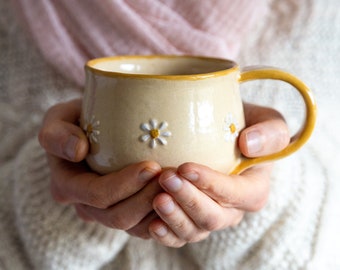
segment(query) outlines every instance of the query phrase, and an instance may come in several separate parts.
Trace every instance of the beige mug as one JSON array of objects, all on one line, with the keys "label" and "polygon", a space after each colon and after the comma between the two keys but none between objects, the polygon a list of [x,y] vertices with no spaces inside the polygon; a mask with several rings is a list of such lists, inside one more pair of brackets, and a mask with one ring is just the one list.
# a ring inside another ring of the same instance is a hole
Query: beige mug
[{"label": "beige mug", "polygon": [[[287,156],[299,149],[309,138],[314,128],[316,119],[316,106],[311,92],[305,84],[290,73],[274,68],[260,67],[248,68],[241,71],[235,62],[223,59],[191,56],[175,56],[156,55],[152,56],[126,56],[108,57],[91,60],[85,65],[86,81],[81,118],[81,125],[86,133],[90,143],[90,150],[86,161],[94,171],[104,174],[121,169],[127,165],[146,160],[154,160],[164,167],[176,167],[186,162],[194,162],[203,164],[221,172],[236,174],[254,165],[264,162],[276,160]],[[240,95],[239,84],[247,80],[268,79],[281,80],[293,85],[303,98],[306,109],[306,118],[299,132],[292,137],[289,145],[278,153],[256,158],[248,158],[241,155],[237,145],[237,139],[245,124],[242,100]]]}]

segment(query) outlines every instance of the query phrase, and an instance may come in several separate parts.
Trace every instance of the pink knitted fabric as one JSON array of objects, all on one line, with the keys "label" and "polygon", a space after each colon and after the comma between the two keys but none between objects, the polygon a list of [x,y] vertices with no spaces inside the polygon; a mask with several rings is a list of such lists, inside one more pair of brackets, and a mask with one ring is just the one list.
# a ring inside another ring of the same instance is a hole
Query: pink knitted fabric
[{"label": "pink knitted fabric", "polygon": [[267,1],[259,0],[211,0],[207,1],[193,0],[110,0],[100,1],[84,0],[80,1],[70,0],[47,1],[25,0],[13,0],[15,7],[25,26],[45,58],[63,75],[81,86],[84,80],[83,67],[86,61],[93,58],[111,55],[138,54],[191,54],[234,58],[238,53],[243,37],[251,28],[267,11]]}]

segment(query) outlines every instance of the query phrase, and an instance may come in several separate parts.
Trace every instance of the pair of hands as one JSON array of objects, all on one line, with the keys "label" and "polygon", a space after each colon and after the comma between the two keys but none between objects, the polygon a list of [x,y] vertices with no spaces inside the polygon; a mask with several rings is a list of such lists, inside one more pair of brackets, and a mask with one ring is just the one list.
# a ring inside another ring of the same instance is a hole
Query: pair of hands
[{"label": "pair of hands", "polygon": [[[51,174],[51,193],[56,202],[74,205],[79,217],[87,221],[95,221],[111,228],[123,230],[132,235],[146,239],[153,238],[165,246],[180,247],[189,242],[196,242],[204,239],[213,231],[219,230],[236,225],[240,222],[247,211],[259,211],[265,204],[269,194],[269,184],[271,168],[270,164],[261,165],[249,169],[239,175],[225,175],[198,164],[186,163],[176,168],[162,169],[158,163],[151,161],[146,161],[128,166],[120,171],[101,176],[89,169],[84,160],[89,149],[89,145],[85,134],[77,124],[80,115],[81,105],[81,100],[74,100],[69,102],[56,105],[47,112],[39,135],[40,143],[47,153]],[[274,110],[262,107],[246,104],[244,108],[248,127],[241,132],[239,139],[239,148],[244,155],[250,157],[261,156],[276,152],[284,148],[289,142],[289,136],[287,127],[281,115]]]}]

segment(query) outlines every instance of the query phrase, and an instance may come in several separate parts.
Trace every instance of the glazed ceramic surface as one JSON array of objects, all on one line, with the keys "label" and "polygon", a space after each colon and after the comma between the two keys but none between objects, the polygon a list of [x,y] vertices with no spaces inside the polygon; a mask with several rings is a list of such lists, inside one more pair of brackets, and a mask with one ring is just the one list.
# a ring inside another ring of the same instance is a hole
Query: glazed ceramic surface
[{"label": "glazed ceramic surface", "polygon": [[[315,121],[315,104],[307,87],[295,77],[279,70],[258,68],[241,73],[236,63],[228,60],[199,57],[181,56],[122,56],[93,59],[86,64],[86,83],[81,120],[81,124],[88,137],[91,147],[87,162],[92,169],[102,174],[118,170],[128,165],[145,160],[154,160],[164,167],[175,167],[185,162],[196,162],[226,173],[237,173],[254,164],[283,157],[297,150],[310,137]],[[247,159],[241,156],[237,146],[237,140],[241,130],[245,127],[243,108],[239,90],[239,83],[248,80],[269,78],[287,81],[295,86],[303,96],[308,110],[306,122],[301,133],[294,137],[290,146],[283,152],[260,159]]]}]

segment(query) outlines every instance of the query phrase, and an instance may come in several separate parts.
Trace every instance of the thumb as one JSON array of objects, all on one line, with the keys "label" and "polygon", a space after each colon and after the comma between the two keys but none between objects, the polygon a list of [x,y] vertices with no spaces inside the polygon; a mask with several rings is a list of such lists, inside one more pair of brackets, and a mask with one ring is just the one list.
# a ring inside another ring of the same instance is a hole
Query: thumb
[{"label": "thumb", "polygon": [[49,109],[46,114],[38,137],[41,145],[49,154],[74,162],[78,162],[84,159],[88,151],[89,145],[86,137],[83,131],[77,124],[80,115],[81,105],[81,100],[73,100],[73,101],[58,104]]},{"label": "thumb", "polygon": [[239,139],[239,147],[243,155],[250,157],[256,157],[263,156],[275,153],[282,150],[288,145],[290,140],[289,131],[287,126],[282,116],[276,111],[272,109],[268,108],[260,107],[253,108],[251,116],[248,113],[249,119],[247,119],[252,125],[244,129],[241,133]]}]

